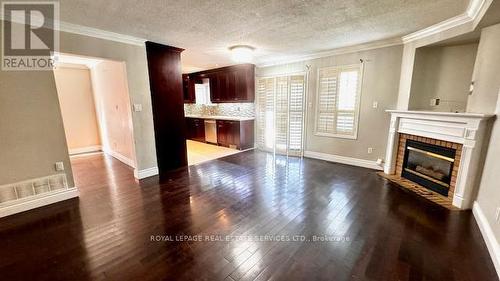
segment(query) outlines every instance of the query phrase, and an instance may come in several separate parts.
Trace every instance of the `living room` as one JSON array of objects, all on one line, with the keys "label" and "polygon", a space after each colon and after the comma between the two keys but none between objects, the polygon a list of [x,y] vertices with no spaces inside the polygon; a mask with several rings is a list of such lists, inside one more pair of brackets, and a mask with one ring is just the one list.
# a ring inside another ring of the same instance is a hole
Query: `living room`
[{"label": "living room", "polygon": [[[0,252],[0,272],[5,280],[344,280],[498,280],[500,271],[500,196],[496,177],[500,164],[500,126],[496,117],[500,110],[500,2],[491,0],[349,1],[151,1],[147,2],[121,1],[92,2],[72,0],[61,2],[2,2],[2,67],[0,81],[0,235],[6,243]],[[87,136],[90,125],[93,143],[77,144]],[[39,61],[32,66],[26,57]]]}]

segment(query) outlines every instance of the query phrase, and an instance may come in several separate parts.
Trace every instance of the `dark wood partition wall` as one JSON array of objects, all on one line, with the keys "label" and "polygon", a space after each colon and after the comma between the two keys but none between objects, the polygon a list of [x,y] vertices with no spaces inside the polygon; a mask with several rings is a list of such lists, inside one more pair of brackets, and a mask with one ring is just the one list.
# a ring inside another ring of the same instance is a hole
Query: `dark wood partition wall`
[{"label": "dark wood partition wall", "polygon": [[155,136],[156,150],[158,164],[160,176],[165,172],[179,168],[187,165],[186,132],[185,125],[183,101],[183,91],[180,55],[183,49],[173,47],[159,44],[147,41],[146,44],[146,49],[150,82]]}]

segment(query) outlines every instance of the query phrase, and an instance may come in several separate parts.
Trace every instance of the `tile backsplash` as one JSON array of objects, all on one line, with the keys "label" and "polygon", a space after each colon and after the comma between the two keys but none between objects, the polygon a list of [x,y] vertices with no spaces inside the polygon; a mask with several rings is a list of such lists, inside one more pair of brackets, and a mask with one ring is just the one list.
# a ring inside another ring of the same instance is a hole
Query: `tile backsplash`
[{"label": "tile backsplash", "polygon": [[194,104],[184,104],[184,110],[186,115],[192,115],[215,116],[223,116],[246,117],[255,117],[255,103],[228,103],[226,104],[198,105]]}]

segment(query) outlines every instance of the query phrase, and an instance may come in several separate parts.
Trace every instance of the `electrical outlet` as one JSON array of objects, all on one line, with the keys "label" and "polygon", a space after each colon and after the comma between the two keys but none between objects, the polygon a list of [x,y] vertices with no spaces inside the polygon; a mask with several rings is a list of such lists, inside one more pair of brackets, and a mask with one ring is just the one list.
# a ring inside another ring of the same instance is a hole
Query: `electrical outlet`
[{"label": "electrical outlet", "polygon": [[372,107],[375,109],[379,108],[378,107],[378,102],[376,101],[374,101]]},{"label": "electrical outlet", "polygon": [[368,148],[368,154],[372,154],[373,152],[373,148],[369,147],[371,148]]},{"label": "electrical outlet", "polygon": [[500,221],[500,207],[497,207],[496,210],[495,214],[495,218],[498,224]]},{"label": "electrical outlet", "polygon": [[64,171],[64,166],[63,162],[56,162],[55,165],[55,170],[58,171]]}]

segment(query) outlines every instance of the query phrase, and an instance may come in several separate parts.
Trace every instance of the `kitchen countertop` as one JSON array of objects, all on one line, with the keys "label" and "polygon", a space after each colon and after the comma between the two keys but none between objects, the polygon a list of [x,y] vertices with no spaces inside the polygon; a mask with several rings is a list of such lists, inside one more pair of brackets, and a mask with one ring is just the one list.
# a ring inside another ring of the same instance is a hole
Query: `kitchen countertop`
[{"label": "kitchen countertop", "polygon": [[238,121],[242,121],[253,120],[256,118],[254,117],[246,117],[228,116],[212,116],[194,115],[185,115],[186,118],[195,118],[208,119],[221,120]]}]

